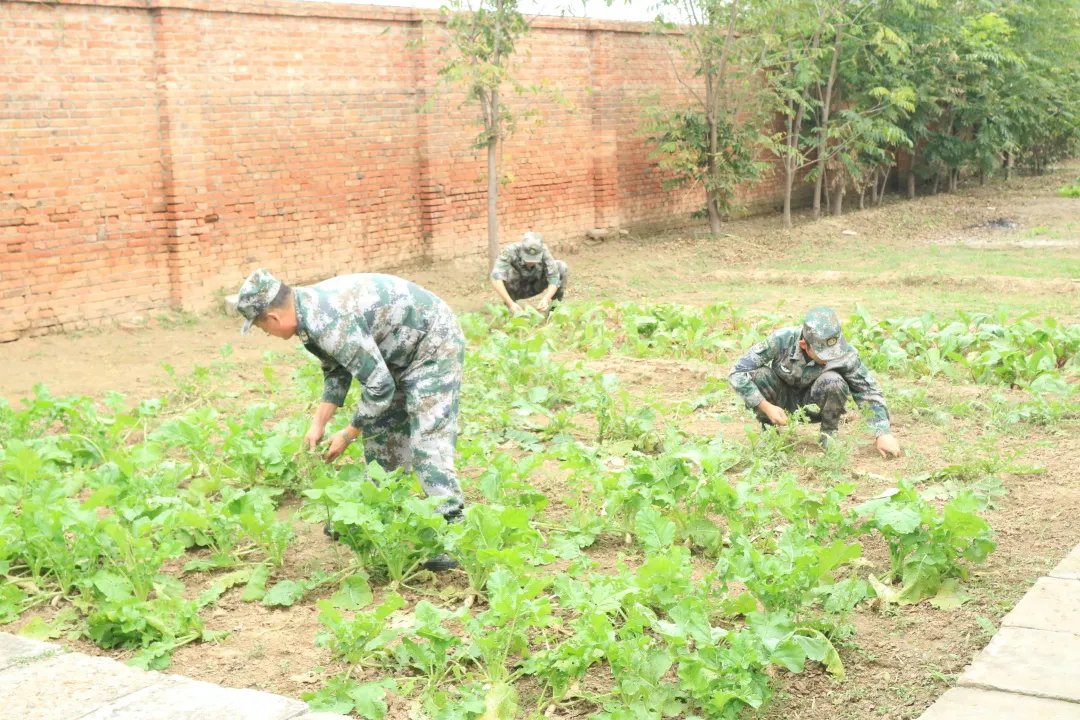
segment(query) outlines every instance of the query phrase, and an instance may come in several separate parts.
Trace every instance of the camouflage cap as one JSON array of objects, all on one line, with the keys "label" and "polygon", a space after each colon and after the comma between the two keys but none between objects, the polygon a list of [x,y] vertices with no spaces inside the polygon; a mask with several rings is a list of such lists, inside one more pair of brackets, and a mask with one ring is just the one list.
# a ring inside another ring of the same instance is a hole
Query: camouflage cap
[{"label": "camouflage cap", "polygon": [[540,262],[543,256],[543,242],[541,234],[534,232],[525,232],[520,243],[523,259],[527,262]]},{"label": "camouflage cap", "polygon": [[274,277],[269,271],[260,268],[253,272],[242,284],[239,291],[236,309],[246,320],[240,333],[246,334],[255,320],[266,310],[276,297],[282,285],[281,281]]},{"label": "camouflage cap", "polygon": [[842,334],[840,321],[835,311],[827,307],[816,307],[809,310],[805,317],[802,332],[802,338],[808,343],[815,354],[822,360],[827,362],[838,359],[851,351],[851,347],[844,338]]}]

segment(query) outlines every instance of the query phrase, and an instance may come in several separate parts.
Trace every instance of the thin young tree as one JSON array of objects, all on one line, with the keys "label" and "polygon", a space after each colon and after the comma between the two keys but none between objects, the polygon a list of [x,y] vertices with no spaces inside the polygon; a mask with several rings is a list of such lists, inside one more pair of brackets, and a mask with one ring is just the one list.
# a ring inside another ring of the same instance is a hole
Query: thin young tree
[{"label": "thin young tree", "polygon": [[720,234],[722,217],[730,212],[738,185],[758,177],[764,166],[756,157],[757,147],[768,139],[761,132],[764,107],[753,85],[758,58],[739,28],[749,17],[744,0],[664,0],[657,6],[661,13],[656,25],[672,49],[673,70],[687,102],[657,101],[645,110],[648,117],[645,128],[660,167],[671,175],[667,186],[690,186],[703,188],[710,233]]},{"label": "thin young tree", "polygon": [[447,61],[439,72],[444,79],[465,89],[466,103],[478,106],[481,129],[473,147],[486,150],[487,170],[487,231],[489,266],[494,265],[499,253],[498,194],[500,181],[499,160],[500,142],[513,131],[514,117],[502,99],[501,92],[506,87],[520,89],[520,85],[513,76],[512,65],[517,42],[529,29],[528,23],[518,8],[517,0],[479,0],[475,4],[469,0],[453,0],[442,9],[450,42],[446,50]]}]

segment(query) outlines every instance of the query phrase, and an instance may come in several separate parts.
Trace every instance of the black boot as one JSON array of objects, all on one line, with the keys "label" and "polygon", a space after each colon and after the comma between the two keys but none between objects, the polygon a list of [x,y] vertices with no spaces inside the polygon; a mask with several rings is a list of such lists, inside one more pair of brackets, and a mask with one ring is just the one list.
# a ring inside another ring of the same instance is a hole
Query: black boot
[{"label": "black boot", "polygon": [[[444,552],[423,562],[421,565],[424,569],[434,572],[443,572],[459,568],[461,564]],[[463,518],[463,509],[460,505],[445,513],[444,517],[448,524],[458,522]]]}]

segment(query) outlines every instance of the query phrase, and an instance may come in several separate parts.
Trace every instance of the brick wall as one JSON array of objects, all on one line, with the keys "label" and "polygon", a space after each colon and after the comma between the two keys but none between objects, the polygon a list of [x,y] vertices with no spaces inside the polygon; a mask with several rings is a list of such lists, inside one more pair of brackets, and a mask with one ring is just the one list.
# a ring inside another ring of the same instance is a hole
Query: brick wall
[{"label": "brick wall", "polygon": [[[301,2],[238,0],[0,0],[0,340],[85,327],[169,307],[203,309],[260,264],[300,282],[348,271],[382,269],[406,262],[483,255],[486,247],[485,156],[470,147],[477,133],[476,112],[437,82],[443,34],[435,14],[420,10]],[[679,93],[663,39],[648,34],[644,24],[540,18],[519,48],[518,73],[525,84],[546,83],[560,97],[507,94],[513,110],[537,110],[503,146],[501,169],[512,177],[500,194],[501,237],[509,242],[526,229],[540,229],[552,242],[577,238],[590,227],[668,221],[704,204],[698,193],[665,193],[637,129],[642,97],[655,91],[673,99]],[[769,180],[745,191],[748,205],[770,205],[779,199],[780,183]]]}]

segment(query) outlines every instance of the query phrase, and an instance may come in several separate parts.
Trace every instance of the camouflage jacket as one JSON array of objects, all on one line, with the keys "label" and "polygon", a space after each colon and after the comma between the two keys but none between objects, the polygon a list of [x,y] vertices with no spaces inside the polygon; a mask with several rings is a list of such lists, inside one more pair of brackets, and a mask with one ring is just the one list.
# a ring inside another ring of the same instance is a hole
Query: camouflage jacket
[{"label": "camouflage jacket", "polygon": [[451,310],[440,298],[416,284],[394,276],[378,274],[353,274],[335,277],[314,285],[294,288],[298,324],[297,335],[307,350],[320,360],[324,377],[323,401],[342,406],[354,377],[362,387],[362,396],[353,419],[354,426],[382,415],[391,405],[398,381],[414,361],[426,359],[428,348],[437,348],[444,341],[459,334],[456,318]]},{"label": "camouflage jacket", "polygon": [[801,326],[776,330],[763,342],[756,344],[740,358],[729,373],[729,382],[749,408],[756,408],[764,397],[749,377],[754,370],[767,367],[784,383],[798,390],[807,390],[825,371],[834,371],[844,379],[858,405],[870,411],[869,423],[876,436],[890,432],[890,419],[881,388],[854,350],[823,366],[812,361],[799,346]]},{"label": "camouflage jacket", "polygon": [[542,260],[531,268],[527,267],[521,253],[521,243],[515,243],[505,247],[500,253],[489,277],[493,280],[507,280],[512,273],[525,281],[534,281],[545,277],[548,284],[557,286],[561,284],[561,274],[553,256],[548,249],[544,246]]}]

